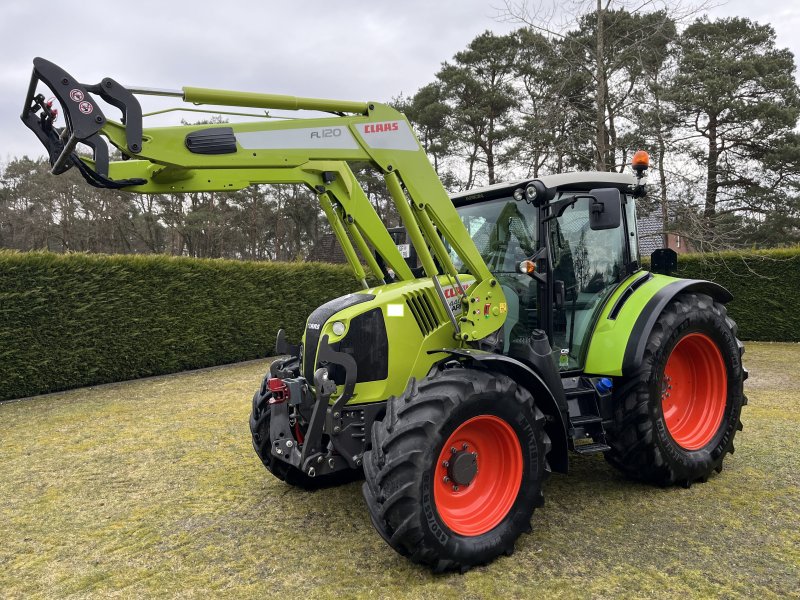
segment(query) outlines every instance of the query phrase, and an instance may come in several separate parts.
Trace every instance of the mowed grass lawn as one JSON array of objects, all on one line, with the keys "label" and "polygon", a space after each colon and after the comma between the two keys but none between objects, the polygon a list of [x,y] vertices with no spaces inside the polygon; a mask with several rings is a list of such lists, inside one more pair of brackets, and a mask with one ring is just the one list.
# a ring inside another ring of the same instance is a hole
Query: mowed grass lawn
[{"label": "mowed grass lawn", "polygon": [[721,474],[689,489],[658,489],[627,481],[598,457],[574,457],[570,476],[555,475],[546,483],[546,506],[534,514],[534,532],[519,539],[516,554],[462,575],[435,576],[395,554],[372,529],[358,483],[310,494],[293,489],[268,475],[252,451],[247,421],[252,394],[268,364],[263,361],[80,390],[0,404],[0,598],[109,596],[341,598],[706,597],[782,597],[800,593],[800,344],[747,344],[746,363],[751,372],[744,426]]}]

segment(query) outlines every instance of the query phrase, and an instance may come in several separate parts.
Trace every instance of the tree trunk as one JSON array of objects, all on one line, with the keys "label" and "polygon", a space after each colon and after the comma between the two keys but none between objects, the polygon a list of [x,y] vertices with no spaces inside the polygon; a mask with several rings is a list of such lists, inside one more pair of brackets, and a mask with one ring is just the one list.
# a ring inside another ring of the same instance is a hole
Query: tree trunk
[{"label": "tree trunk", "polygon": [[663,134],[659,129],[658,138],[658,165],[660,189],[663,245],[664,249],[668,247],[668,232],[669,220],[667,195],[666,174],[664,164],[664,160],[666,153],[666,146]]},{"label": "tree trunk", "polygon": [[486,142],[485,151],[487,163],[487,172],[489,185],[495,184],[495,168],[494,145],[494,119],[490,118],[488,126],[487,138]]},{"label": "tree trunk", "polygon": [[473,149],[469,159],[468,166],[468,177],[466,187],[466,189],[470,189],[473,187],[475,175],[474,168],[475,162],[477,158],[478,148],[476,145],[473,145]]},{"label": "tree trunk", "polygon": [[[617,134],[615,124],[615,118],[610,106],[609,108],[609,123],[607,131],[606,160],[606,164],[610,171],[615,171],[616,163],[615,156],[617,145]],[[621,165],[620,172],[624,171],[625,157],[623,152],[623,159]],[[605,90],[604,96],[607,96],[607,90]]]},{"label": "tree trunk", "polygon": [[718,187],[718,169],[719,149],[717,145],[717,115],[711,115],[709,119],[708,128],[708,137],[707,180],[704,215],[708,227],[713,228],[713,220],[716,210],[716,203]]},{"label": "tree trunk", "polygon": [[494,153],[491,145],[487,146],[486,157],[487,162],[488,182],[490,186],[496,183],[495,178],[495,168]]},{"label": "tree trunk", "polygon": [[596,17],[597,21],[596,34],[596,72],[597,86],[596,91],[597,101],[596,124],[596,169],[599,171],[606,171],[605,157],[607,152],[605,138],[606,138],[605,125],[605,106],[606,100],[605,96],[606,88],[605,73],[603,61],[604,53],[604,20],[603,15],[602,0],[597,0],[597,8]]}]

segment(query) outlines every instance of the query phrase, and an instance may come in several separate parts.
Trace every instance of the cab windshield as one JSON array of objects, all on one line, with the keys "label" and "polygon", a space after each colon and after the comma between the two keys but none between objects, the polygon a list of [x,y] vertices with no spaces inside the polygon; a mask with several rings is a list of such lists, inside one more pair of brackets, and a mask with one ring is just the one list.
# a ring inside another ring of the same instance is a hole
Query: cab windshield
[{"label": "cab windshield", "polygon": [[[461,206],[457,210],[468,232],[490,271],[496,275],[504,273],[515,273],[518,263],[534,254],[537,246],[537,210],[534,206],[523,201],[517,202],[511,196],[494,200]],[[456,268],[460,271],[464,268],[461,260],[451,248],[450,254]]]},{"label": "cab windshield", "polygon": [[[517,270],[518,263],[533,256],[537,248],[537,208],[523,201],[517,202],[511,196],[462,206],[456,209],[488,268],[497,279],[503,290],[507,306],[507,317],[504,324],[504,352],[508,352],[511,343],[525,343],[534,329],[539,327],[537,307],[537,281],[526,274],[520,274]],[[451,249],[451,257],[458,271],[464,270],[462,262]]]}]

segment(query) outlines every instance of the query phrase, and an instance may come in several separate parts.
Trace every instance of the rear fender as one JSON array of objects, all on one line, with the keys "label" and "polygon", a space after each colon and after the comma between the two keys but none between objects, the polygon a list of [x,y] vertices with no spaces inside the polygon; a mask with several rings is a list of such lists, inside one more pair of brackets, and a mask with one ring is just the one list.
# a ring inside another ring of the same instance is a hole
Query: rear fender
[{"label": "rear fender", "polygon": [[660,289],[648,302],[636,320],[627,343],[622,364],[622,373],[623,377],[631,375],[641,366],[648,339],[658,318],[664,309],[679,293],[694,292],[706,294],[712,297],[715,301],[725,304],[733,299],[732,294],[724,287],[713,282],[702,280],[679,280]]},{"label": "rear fender", "polygon": [[664,308],[677,294],[685,292],[696,292],[708,294],[718,302],[727,303],[733,298],[729,291],[716,283],[700,280],[682,279],[639,271],[620,284],[607,300],[593,328],[585,361],[584,371],[587,375],[616,377],[627,376],[641,365],[647,340],[657,320]]},{"label": "rear fender", "polygon": [[[441,350],[467,364],[471,363],[506,375],[530,391],[535,400],[537,406],[546,416],[545,430],[551,441],[551,449],[547,459],[553,472],[568,473],[568,444],[566,420],[567,416],[566,402],[563,397],[563,389],[553,391],[546,384],[543,377],[532,368],[524,363],[508,356],[479,350],[454,348]],[[562,399],[560,404],[557,398]]]}]

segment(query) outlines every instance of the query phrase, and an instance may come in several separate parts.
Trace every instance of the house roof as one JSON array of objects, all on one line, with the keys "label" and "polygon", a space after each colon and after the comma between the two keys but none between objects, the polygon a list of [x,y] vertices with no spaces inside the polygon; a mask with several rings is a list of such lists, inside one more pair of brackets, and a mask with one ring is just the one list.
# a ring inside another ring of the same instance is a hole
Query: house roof
[{"label": "house roof", "polygon": [[663,231],[662,222],[660,217],[642,217],[637,219],[637,229],[639,241],[639,252],[641,257],[648,257],[654,250],[663,248]]},{"label": "house roof", "polygon": [[342,264],[347,264],[347,259],[342,248],[334,234],[331,233],[322,235],[311,250],[307,259],[309,261],[324,262]]}]

